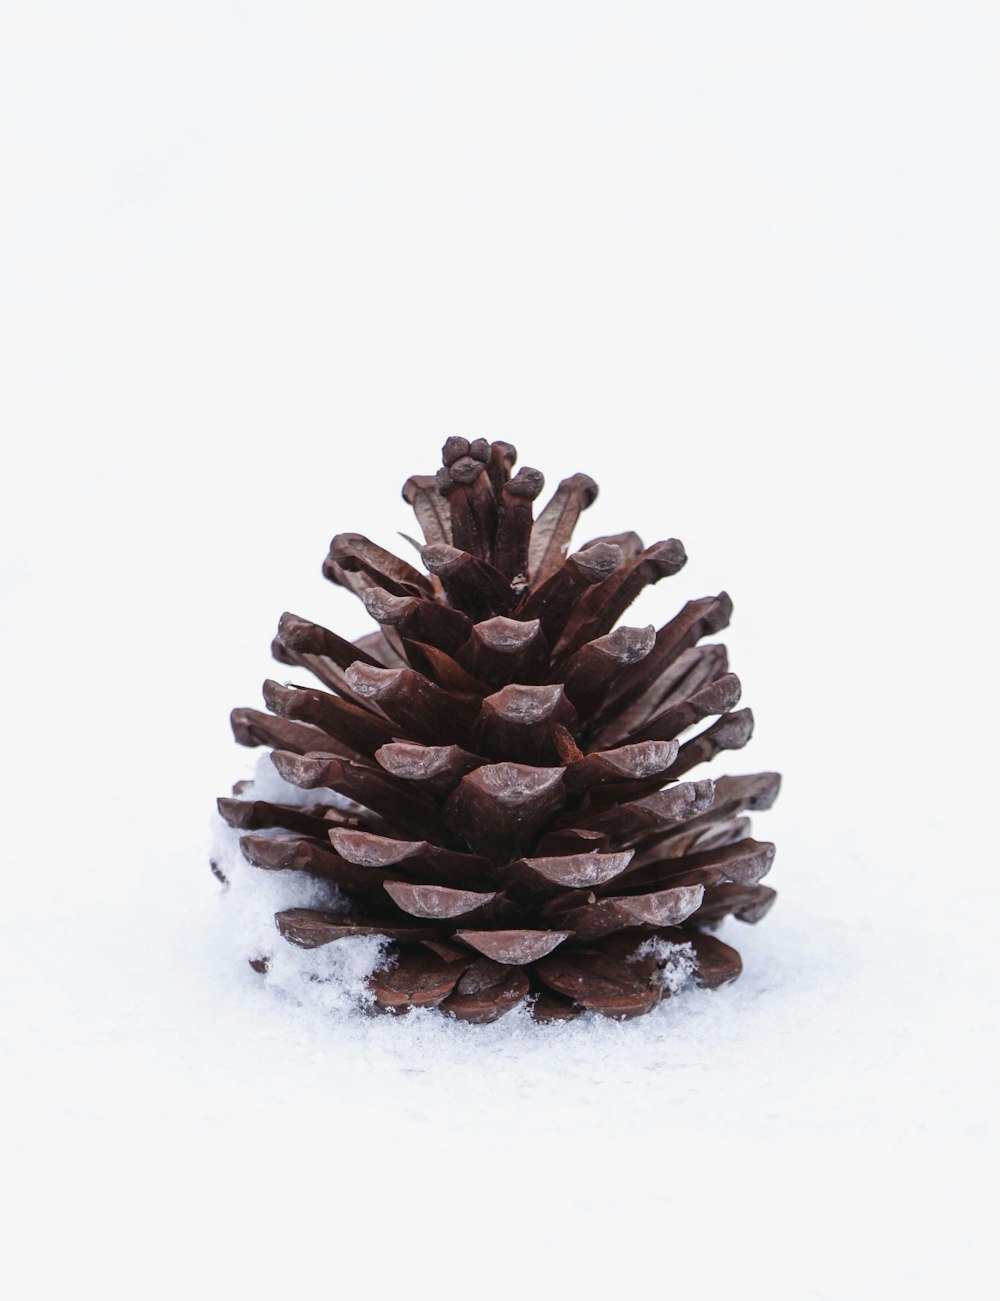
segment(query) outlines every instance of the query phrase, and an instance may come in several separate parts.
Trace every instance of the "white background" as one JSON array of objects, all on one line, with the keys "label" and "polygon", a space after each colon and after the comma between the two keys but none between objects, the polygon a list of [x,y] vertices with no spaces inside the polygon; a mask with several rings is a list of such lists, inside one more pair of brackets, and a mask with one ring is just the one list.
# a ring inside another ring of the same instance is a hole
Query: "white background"
[{"label": "white background", "polygon": [[[2,929],[4,1289],[13,1298],[515,1297],[733,1296],[808,1299],[986,1294],[993,1229],[983,1181],[994,1163],[996,846],[992,833],[995,686],[998,10],[993,3],[320,3],[4,3],[0,33],[5,780]],[[427,1023],[327,1024],[263,988],[243,965],[205,862],[212,799],[248,768],[226,725],[231,704],[255,704],[277,615],[286,608],[358,636],[363,612],[319,577],[331,533],[356,528],[387,544],[411,523],[397,492],[452,433],[510,439],[550,480],[585,469],[603,485],[581,536],[627,528],[686,541],[689,567],[645,597],[637,614],[662,623],[686,599],[727,587],[737,606],[729,644],[759,731],[729,769],[783,768],[787,785],[757,834],[777,840],[778,907],[758,930],[739,929],[746,976],[715,996],[686,995],[647,1021],[546,1035],[450,1035]]]}]

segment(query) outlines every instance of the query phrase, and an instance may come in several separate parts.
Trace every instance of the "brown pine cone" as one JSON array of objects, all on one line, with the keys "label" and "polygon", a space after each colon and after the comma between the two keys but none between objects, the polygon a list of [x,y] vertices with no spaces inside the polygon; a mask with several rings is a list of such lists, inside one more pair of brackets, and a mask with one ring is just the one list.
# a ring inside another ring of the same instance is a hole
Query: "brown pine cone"
[{"label": "brown pine cone", "polygon": [[[287,783],[337,792],[340,806],[297,807],[259,800],[220,799],[221,816],[240,831],[243,856],[262,870],[297,870],[331,886],[329,908],[280,910],[274,919],[284,940],[309,949],[351,936],[378,935],[391,940],[390,961],[369,979],[376,1005],[387,1010],[434,1006],[467,1022],[491,1022],[526,999],[537,1020],[567,1019],[587,1010],[624,1018],[651,1011],[674,984],[670,964],[682,953],[697,982],[712,988],[739,975],[742,961],[734,950],[705,931],[730,914],[750,923],[761,919],[776,895],[760,882],[771,866],[775,847],[749,838],[748,811],[769,808],[779,789],[778,774],[688,780],[695,766],[748,742],[754,724],[722,645],[697,643],[727,626],[732,606],[726,593],[690,602],[659,630],[617,624],[638,593],[685,564],[684,548],[674,538],[645,547],[634,533],[598,538],[567,555],[577,518],[596,498],[597,484],[581,473],[564,480],[536,520],[532,511],[544,479],[528,467],[511,477],[516,451],[507,443],[449,438],[437,476],[412,476],[402,488],[424,534],[422,571],[356,533],[335,536],[322,571],[361,599],[380,629],[353,643],[290,613],[282,616],[272,651],[279,662],[311,672],[323,687],[264,683],[266,711],[236,709],[231,722],[240,744],[272,747],[271,760]],[[685,740],[680,736],[706,719],[714,721]]]}]

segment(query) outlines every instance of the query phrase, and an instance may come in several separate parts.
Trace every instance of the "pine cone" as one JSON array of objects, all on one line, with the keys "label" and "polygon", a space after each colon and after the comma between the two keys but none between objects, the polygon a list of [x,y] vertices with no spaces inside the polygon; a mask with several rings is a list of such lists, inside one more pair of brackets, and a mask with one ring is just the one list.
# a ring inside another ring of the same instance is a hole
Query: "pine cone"
[{"label": "pine cone", "polygon": [[[687,557],[676,539],[645,546],[634,533],[598,538],[567,555],[577,517],[597,496],[597,484],[581,473],[564,480],[536,520],[532,514],[543,476],[529,467],[511,475],[517,452],[510,444],[449,438],[437,476],[413,476],[402,489],[423,530],[422,571],[358,534],[340,534],[332,541],[323,574],[356,594],[381,629],[352,642],[292,614],[283,614],[272,650],[279,663],[308,670],[325,688],[264,683],[267,710],[236,709],[231,720],[239,743],[272,747],[271,759],[284,780],[306,789],[328,788],[342,797],[338,808],[220,799],[225,821],[245,832],[239,844],[249,862],[265,870],[294,869],[331,883],[329,908],[281,910],[275,924],[286,941],[310,949],[350,936],[379,935],[391,940],[390,961],[369,980],[379,1008],[438,1007],[461,1020],[489,1023],[526,999],[537,1020],[564,1019],[589,1010],[621,1018],[648,1012],[673,988],[679,960],[703,986],[714,987],[740,974],[740,955],[706,931],[730,914],[752,923],[766,914],[776,894],[760,882],[771,866],[775,847],[749,838],[748,811],[770,807],[779,789],[777,773],[681,781],[699,764],[748,742],[753,723],[722,645],[697,643],[727,626],[732,606],[726,593],[690,602],[659,630],[617,624],[642,589],[681,569]],[[679,736],[706,718],[716,720],[683,742]]]}]

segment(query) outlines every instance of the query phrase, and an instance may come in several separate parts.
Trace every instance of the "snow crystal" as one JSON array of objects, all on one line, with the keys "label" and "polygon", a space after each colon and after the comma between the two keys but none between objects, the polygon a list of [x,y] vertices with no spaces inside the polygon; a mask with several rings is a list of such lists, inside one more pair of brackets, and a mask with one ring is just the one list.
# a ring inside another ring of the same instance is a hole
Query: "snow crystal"
[{"label": "snow crystal", "polygon": [[664,991],[672,995],[678,992],[687,985],[693,975],[695,964],[695,955],[691,943],[674,943],[657,936],[653,936],[642,943],[636,952],[635,957],[654,956],[659,963]]}]

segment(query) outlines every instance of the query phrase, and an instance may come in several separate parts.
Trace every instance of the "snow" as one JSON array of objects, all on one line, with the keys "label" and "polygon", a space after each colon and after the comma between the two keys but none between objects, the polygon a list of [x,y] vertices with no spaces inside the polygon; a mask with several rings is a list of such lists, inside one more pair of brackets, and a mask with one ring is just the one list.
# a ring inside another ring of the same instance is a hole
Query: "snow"
[{"label": "snow", "polygon": [[[7,494],[0,514],[7,796],[0,940],[5,1294],[21,1298],[260,1298],[321,1292],[346,1297],[606,1298],[672,1292],[799,1301],[987,1294],[993,1258],[990,1171],[996,1159],[997,875],[992,839],[996,713],[989,677],[996,632],[995,390],[998,194],[992,156],[998,16],[990,5],[859,4],[354,4],[56,4],[6,5],[0,71],[5,190],[2,417]],[[258,704],[277,616],[288,609],[355,637],[371,626],[360,603],[322,581],[319,564],[334,531],[361,530],[385,546],[415,527],[398,491],[452,433],[510,439],[549,481],[584,470],[602,486],[579,537],[630,529],[683,539],[690,563],[636,603],[628,622],[660,624],[687,599],[728,589],[736,609],[725,639],[758,723],[751,745],[712,772],[782,769],[785,788],[753,834],[777,842],[775,908],[758,926],[724,925],[745,960],[742,979],[714,993],[684,988],[646,1019],[537,1027],[516,1015],[486,1028],[449,1024],[431,1014],[363,1019],[348,1010],[378,942],[352,939],[308,955],[284,945],[264,980],[245,961],[271,932],[259,892],[312,889],[282,873],[224,892],[208,870],[216,796],[253,773],[256,757],[230,740],[229,707]]]},{"label": "snow", "polygon": [[668,942],[656,936],[640,944],[636,957],[654,956],[658,961],[661,967],[663,988],[671,996],[679,992],[689,984],[694,968],[694,951],[690,944]]}]

